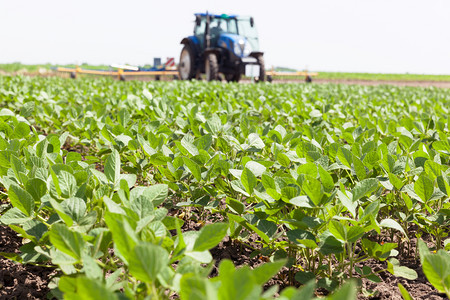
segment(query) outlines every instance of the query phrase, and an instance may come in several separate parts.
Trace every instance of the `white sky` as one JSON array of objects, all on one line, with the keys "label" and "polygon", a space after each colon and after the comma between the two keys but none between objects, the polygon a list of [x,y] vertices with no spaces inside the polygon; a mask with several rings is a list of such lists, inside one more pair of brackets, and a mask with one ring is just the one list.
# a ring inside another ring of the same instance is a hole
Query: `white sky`
[{"label": "white sky", "polygon": [[192,34],[194,12],[204,12],[253,15],[259,33],[261,50],[265,52],[266,67],[281,66],[319,71],[327,71],[450,74],[450,0],[329,0],[259,0],[201,0],[197,1],[179,0],[152,1],[134,0],[69,0],[0,0],[0,63],[19,61],[25,63],[53,63],[58,64],[87,62],[93,64],[127,63],[141,65],[153,62],[153,57],[175,57],[177,62],[182,47],[179,43],[183,37]]}]

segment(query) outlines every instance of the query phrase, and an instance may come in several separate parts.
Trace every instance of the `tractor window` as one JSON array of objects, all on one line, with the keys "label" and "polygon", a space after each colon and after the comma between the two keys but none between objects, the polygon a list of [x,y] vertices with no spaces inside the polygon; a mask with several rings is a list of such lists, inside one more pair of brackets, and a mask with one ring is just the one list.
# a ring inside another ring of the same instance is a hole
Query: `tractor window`
[{"label": "tractor window", "polygon": [[227,21],[220,18],[212,18],[210,24],[210,28],[211,44],[212,46],[216,46],[219,38],[221,34],[227,30]]},{"label": "tractor window", "polygon": [[196,25],[194,29],[194,35],[198,37],[199,39],[203,39],[203,36],[205,32],[206,23],[206,19],[207,18],[203,17],[201,18],[201,22],[199,26]]},{"label": "tractor window", "polygon": [[200,44],[200,48],[203,49],[204,47],[204,37],[206,25],[206,18],[202,16],[200,25],[194,27],[194,35],[197,37]]},{"label": "tractor window", "polygon": [[244,18],[240,18],[237,20],[238,26],[238,34],[247,38],[247,39],[250,43],[254,52],[259,50],[259,41],[257,31],[255,25],[252,27],[250,22],[250,18],[246,17],[242,17]]},{"label": "tractor window", "polygon": [[237,34],[238,32],[236,19],[232,18],[227,19],[223,18],[213,18],[210,23],[211,34],[218,33],[219,35],[222,33],[228,33]]},{"label": "tractor window", "polygon": [[229,33],[236,34],[238,33],[238,32],[236,19],[228,19],[227,21],[226,19],[227,29],[226,31]]}]

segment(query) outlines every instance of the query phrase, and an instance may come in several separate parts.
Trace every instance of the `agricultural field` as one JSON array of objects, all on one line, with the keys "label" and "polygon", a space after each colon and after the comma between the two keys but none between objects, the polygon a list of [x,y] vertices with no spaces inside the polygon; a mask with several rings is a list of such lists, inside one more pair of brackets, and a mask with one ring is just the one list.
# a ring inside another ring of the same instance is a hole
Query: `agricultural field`
[{"label": "agricultural field", "polygon": [[[319,71],[318,76],[312,79],[319,83],[338,83],[361,84],[367,84],[371,85],[386,84],[414,86],[433,86],[446,88],[450,88],[450,75],[411,74],[368,73],[346,72],[335,72]],[[72,64],[57,65],[51,64],[45,64],[33,65],[18,63],[12,63],[0,64],[0,74],[4,73],[10,75],[42,75],[42,73],[50,75],[58,75],[51,69],[58,67],[74,68],[78,65]],[[290,81],[304,82],[304,76],[281,76],[274,77],[274,82],[281,82]],[[78,67],[91,70],[109,70],[112,68],[108,65],[94,65],[86,63],[82,63]],[[289,72],[295,72],[299,70],[283,67],[271,67],[267,66],[266,71]],[[141,67],[149,68],[152,66],[148,64]],[[244,76],[243,78],[249,82],[250,78]]]},{"label": "agricultural field", "polygon": [[334,79],[351,80],[379,81],[434,81],[438,82],[442,81],[446,82],[450,81],[450,75],[440,75],[418,74],[394,74],[372,73],[359,73],[337,72],[320,72],[320,78],[330,80]]},{"label": "agricultural field", "polygon": [[450,91],[445,89],[384,86],[366,86],[323,84],[230,84],[219,82],[121,82],[108,79],[77,79],[0,76],[0,256],[0,298],[113,299],[310,299],[318,297],[329,299],[443,299],[450,296],[450,202]]}]

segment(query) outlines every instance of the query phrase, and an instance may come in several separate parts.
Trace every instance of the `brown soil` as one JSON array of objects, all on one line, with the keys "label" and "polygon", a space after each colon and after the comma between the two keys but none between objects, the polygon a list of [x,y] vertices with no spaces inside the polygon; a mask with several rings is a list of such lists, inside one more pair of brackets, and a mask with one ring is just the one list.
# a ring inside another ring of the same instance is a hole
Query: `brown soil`
[{"label": "brown soil", "polygon": [[[0,256],[0,299],[46,299],[46,296],[49,291],[48,285],[51,278],[56,272],[53,268],[19,264]],[[16,233],[8,227],[4,226],[0,226],[0,252],[15,253],[20,253],[19,249],[22,245],[22,238],[18,237]]]},{"label": "brown soil", "polygon": [[[397,285],[402,284],[414,299],[420,299],[437,300],[448,299],[444,294],[440,294],[437,290],[433,288],[426,278],[418,261],[412,260],[407,261],[401,260],[401,264],[410,268],[416,271],[418,275],[417,280],[409,280],[394,276],[388,272],[384,272],[379,275],[383,282],[377,283],[364,279],[362,281],[362,287],[368,290],[374,291],[375,295],[371,297],[364,297],[363,295],[359,295],[358,299],[360,300],[364,299],[379,300],[401,300],[403,299]],[[365,264],[373,269],[371,270],[378,270],[385,269],[387,264],[386,262],[370,261]]]}]

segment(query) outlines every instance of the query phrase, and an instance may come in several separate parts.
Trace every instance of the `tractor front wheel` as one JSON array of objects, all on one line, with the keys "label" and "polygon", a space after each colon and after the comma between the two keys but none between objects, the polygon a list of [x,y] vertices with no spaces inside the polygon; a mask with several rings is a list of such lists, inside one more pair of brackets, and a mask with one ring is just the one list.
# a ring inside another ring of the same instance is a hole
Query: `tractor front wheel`
[{"label": "tractor front wheel", "polygon": [[185,80],[189,80],[193,78],[194,78],[196,71],[195,73],[194,60],[194,54],[193,50],[190,46],[186,44],[182,50],[180,57],[180,61],[178,69],[180,79]]},{"label": "tractor front wheel", "polygon": [[217,56],[213,53],[208,53],[206,56],[205,64],[205,68],[206,80],[209,81],[217,80],[218,78],[218,65]]}]

